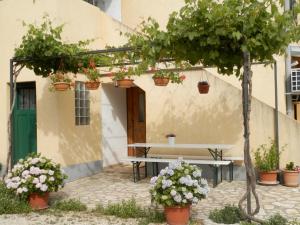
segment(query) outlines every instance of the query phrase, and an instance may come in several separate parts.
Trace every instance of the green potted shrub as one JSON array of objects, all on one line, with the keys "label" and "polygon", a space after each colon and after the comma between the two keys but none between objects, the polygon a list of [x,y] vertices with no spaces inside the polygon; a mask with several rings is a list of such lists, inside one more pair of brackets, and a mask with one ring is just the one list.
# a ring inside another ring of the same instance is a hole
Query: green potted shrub
[{"label": "green potted shrub", "polygon": [[61,169],[60,164],[56,164],[49,159],[45,157],[43,157],[39,154],[33,153],[28,156],[24,159],[20,159],[18,162],[8,174],[5,178],[5,184],[7,188],[13,191],[17,195],[24,199],[28,199],[29,205],[34,209],[44,209],[48,207],[48,203],[49,193],[56,191],[63,187],[64,181],[67,177]]},{"label": "green potted shrub", "polygon": [[255,164],[257,171],[258,169],[259,177],[259,182],[262,184],[271,185],[278,184],[277,180],[277,176],[278,172],[277,167],[279,160],[279,155],[274,140],[271,140],[270,146],[268,146],[264,144],[259,146],[254,153],[255,159]]},{"label": "green potted shrub", "polygon": [[51,85],[50,90],[63,91],[70,89],[71,81],[71,80],[68,75],[62,72],[58,71],[58,72],[49,76],[51,81]]},{"label": "green potted shrub", "polygon": [[122,88],[130,88],[134,86],[134,80],[130,77],[134,74],[134,70],[135,71],[133,67],[126,67],[122,66],[119,70],[120,71],[114,72],[114,76],[113,80],[116,82],[116,86]]},{"label": "green potted shrub", "polygon": [[79,71],[84,74],[85,74],[88,80],[88,81],[85,82],[85,87],[89,90],[96,90],[99,88],[100,84],[100,79],[101,75],[97,68],[96,69],[96,64],[93,58],[91,58],[86,66],[84,63],[80,63],[79,66],[80,66],[80,70]]},{"label": "green potted shrub", "polygon": [[179,84],[182,83],[185,78],[185,75],[181,75],[177,72],[164,70],[155,70],[155,72],[153,76],[152,77],[156,86],[167,86],[170,80],[172,82],[170,83],[175,83]]},{"label": "green potted shrub", "polygon": [[283,170],[283,175],[284,185],[290,187],[298,187],[299,185],[299,167],[296,167],[294,164],[294,162],[288,162],[290,163],[286,164],[285,170]]},{"label": "green potted shrub", "polygon": [[206,180],[201,177],[201,170],[196,166],[187,164],[183,161],[176,161],[169,164],[169,166],[162,170],[158,176],[151,179],[152,188],[150,190],[152,201],[164,206],[164,210],[166,219],[169,225],[187,225],[189,220],[190,215],[190,211],[192,204],[197,204],[199,200],[200,200],[206,197],[209,191],[209,188]]}]

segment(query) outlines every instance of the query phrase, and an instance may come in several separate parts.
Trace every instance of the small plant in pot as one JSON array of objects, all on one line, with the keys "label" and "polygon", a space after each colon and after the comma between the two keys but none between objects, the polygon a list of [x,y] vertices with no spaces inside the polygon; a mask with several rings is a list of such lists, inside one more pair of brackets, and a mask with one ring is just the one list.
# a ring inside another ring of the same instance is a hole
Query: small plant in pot
[{"label": "small plant in pot", "polygon": [[43,157],[39,154],[33,153],[28,156],[24,159],[20,159],[18,162],[8,174],[5,178],[5,183],[7,188],[15,192],[15,194],[21,197],[21,198],[28,199],[29,205],[34,209],[44,209],[48,207],[48,203],[49,193],[58,191],[59,189],[63,187],[64,181],[67,177],[61,169],[60,165],[53,162],[49,158]]},{"label": "small plant in pot", "polygon": [[278,172],[277,168],[279,160],[279,154],[276,146],[274,140],[271,140],[270,146],[268,146],[264,144],[258,147],[256,151],[254,152],[255,160],[255,164],[259,174],[259,183],[267,185],[274,185],[278,184],[277,180],[277,176]]},{"label": "small plant in pot", "polygon": [[196,166],[187,164],[183,161],[176,161],[169,164],[169,166],[162,170],[158,176],[151,179],[152,188],[150,190],[152,201],[164,206],[164,210],[166,219],[169,225],[187,225],[189,221],[190,211],[192,204],[196,204],[202,199],[206,197],[209,191],[209,188],[206,180],[201,177],[201,170]]},{"label": "small plant in pot", "polygon": [[89,80],[85,82],[85,87],[89,90],[96,90],[98,89],[100,85],[100,81],[99,79],[101,76],[100,72],[99,72],[93,59],[90,59],[89,63],[86,66],[82,63],[79,64],[80,70],[81,73],[85,74],[88,79]]},{"label": "small plant in pot", "polygon": [[154,82],[156,86],[167,86],[170,80],[172,84],[173,83],[181,84],[186,77],[184,76],[186,75],[179,75],[179,73],[178,72],[163,70],[156,70],[152,78],[153,78]]},{"label": "small plant in pot", "polygon": [[175,144],[175,141],[176,135],[172,133],[168,134],[167,133],[166,137],[168,140],[168,144]]},{"label": "small plant in pot", "polygon": [[284,185],[290,187],[298,187],[299,185],[299,167],[296,167],[294,164],[294,162],[288,162],[290,163],[286,164],[285,170],[283,171],[283,175]]},{"label": "small plant in pot", "polygon": [[132,67],[127,68],[125,67],[121,67],[119,71],[115,72],[114,73],[114,77],[113,79],[115,82],[116,87],[125,88],[130,88],[134,86],[134,80],[130,78],[134,73],[134,68]]},{"label": "small plant in pot", "polygon": [[71,81],[71,80],[68,76],[68,75],[64,73],[59,71],[60,72],[58,72],[54,74],[50,75],[51,85],[50,90],[63,91],[70,89]]}]

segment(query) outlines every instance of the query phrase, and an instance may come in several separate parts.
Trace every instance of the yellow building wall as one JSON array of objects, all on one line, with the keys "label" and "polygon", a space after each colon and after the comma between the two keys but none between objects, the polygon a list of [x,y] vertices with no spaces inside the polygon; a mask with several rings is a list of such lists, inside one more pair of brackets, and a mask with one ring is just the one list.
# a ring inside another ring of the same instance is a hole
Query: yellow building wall
[{"label": "yellow building wall", "polygon": [[[0,152],[0,162],[5,165],[8,142],[7,133],[7,118],[9,110],[9,59],[13,57],[14,53],[14,48],[20,44],[21,38],[26,31],[22,25],[22,21],[39,24],[46,13],[55,24],[65,24],[63,35],[63,39],[69,42],[73,42],[88,39],[95,39],[90,46],[91,49],[101,49],[108,45],[119,45],[124,42],[124,38],[119,36],[119,31],[126,32],[130,30],[111,18],[97,8],[81,0],[45,0],[41,1],[23,0],[6,0],[0,2],[0,25],[1,29],[0,42],[1,55],[0,56],[0,94],[3,96],[0,111],[0,141],[2,145]],[[90,104],[91,120],[89,126],[75,126],[75,108],[74,91],[58,92],[51,92],[48,90],[50,81],[34,75],[32,72],[24,68],[18,79],[19,82],[24,81],[36,81],[37,115],[37,151],[63,165],[66,166],[94,161],[102,159],[101,148],[100,91],[91,91],[91,106]],[[79,80],[84,80],[83,76],[79,76]]]}]

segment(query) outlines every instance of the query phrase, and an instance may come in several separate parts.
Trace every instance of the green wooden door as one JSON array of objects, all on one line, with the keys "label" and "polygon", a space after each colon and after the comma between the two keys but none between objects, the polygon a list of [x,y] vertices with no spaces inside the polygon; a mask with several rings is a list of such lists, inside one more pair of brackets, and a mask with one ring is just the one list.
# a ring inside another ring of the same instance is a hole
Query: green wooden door
[{"label": "green wooden door", "polygon": [[32,152],[37,152],[37,140],[36,129],[37,131],[36,122],[36,94],[35,83],[29,82],[31,83],[17,83],[17,91],[16,102],[13,115],[13,163],[15,164],[19,159],[23,158]]}]

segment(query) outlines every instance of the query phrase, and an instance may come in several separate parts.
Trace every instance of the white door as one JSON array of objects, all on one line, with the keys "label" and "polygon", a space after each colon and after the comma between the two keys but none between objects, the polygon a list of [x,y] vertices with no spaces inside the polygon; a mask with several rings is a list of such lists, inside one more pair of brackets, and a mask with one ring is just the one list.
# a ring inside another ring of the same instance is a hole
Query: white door
[{"label": "white door", "polygon": [[122,158],[125,158],[127,155],[127,118],[126,95],[126,89],[121,88],[117,88],[110,84],[103,84],[101,91],[101,106],[102,128],[102,146],[103,166],[105,167],[116,164],[120,163]]}]

